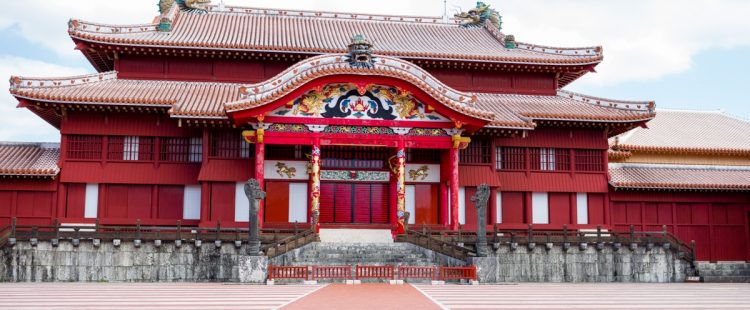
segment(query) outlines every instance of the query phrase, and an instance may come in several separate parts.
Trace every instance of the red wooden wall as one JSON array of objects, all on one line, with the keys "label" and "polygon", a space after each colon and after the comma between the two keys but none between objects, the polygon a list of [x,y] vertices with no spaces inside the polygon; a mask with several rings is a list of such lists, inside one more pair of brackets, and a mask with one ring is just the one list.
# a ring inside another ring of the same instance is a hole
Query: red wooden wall
[{"label": "red wooden wall", "polygon": [[685,243],[695,240],[698,259],[714,261],[725,260],[750,260],[750,247],[748,243],[748,214],[750,210],[750,197],[746,194],[724,193],[699,193],[624,191],[611,193],[612,222],[616,230],[627,231],[632,224],[636,230],[661,230],[663,225]]},{"label": "red wooden wall", "polygon": [[149,56],[124,55],[115,63],[120,78],[135,79],[155,79],[174,80],[255,83],[269,79],[290,66],[293,62],[251,60],[232,60],[201,58],[175,57],[170,58]]},{"label": "red wooden wall", "polygon": [[[115,63],[120,78],[135,79],[155,79],[197,81],[215,81],[224,82],[255,83],[268,80],[294,63],[287,61],[255,60],[233,60],[202,58],[176,57],[167,58],[154,56],[122,55]],[[426,70],[451,87],[462,91],[511,93],[555,95],[557,85],[554,73],[539,73],[507,72],[469,69],[461,70],[447,68],[427,68]]]},{"label": "red wooden wall", "polygon": [[504,72],[481,70],[472,70],[468,69],[462,70],[438,68],[427,68],[426,70],[432,74],[437,78],[449,86],[458,90],[465,91],[499,93],[539,94],[548,95],[556,95],[556,86],[555,73],[532,73]]},{"label": "red wooden wall", "polygon": [[439,203],[441,198],[439,194],[439,184],[414,184],[415,188],[415,213],[414,217],[416,225],[422,225],[423,223],[429,225],[434,224],[438,224],[439,214]]},{"label": "red wooden wall", "polygon": [[57,205],[57,187],[59,184],[56,180],[42,179],[3,179],[0,183],[0,227],[10,224],[13,217],[17,218],[18,225],[47,225],[51,224],[55,216]]},{"label": "red wooden wall", "polygon": [[289,186],[290,182],[286,181],[266,181],[265,186],[266,196],[264,214],[266,223],[287,223],[289,220]]},{"label": "red wooden wall", "polygon": [[145,224],[163,224],[176,225],[177,220],[182,220],[183,212],[183,202],[184,186],[174,185],[144,185],[122,184],[100,184],[99,189],[99,205],[98,216],[104,224],[133,224],[136,219]]},{"label": "red wooden wall", "polygon": [[209,200],[209,208],[210,210],[209,221],[214,222],[218,220],[224,223],[234,222],[235,218],[235,213],[234,209],[235,205],[235,191],[236,183],[220,182],[211,182],[209,186],[209,191],[210,195]]}]

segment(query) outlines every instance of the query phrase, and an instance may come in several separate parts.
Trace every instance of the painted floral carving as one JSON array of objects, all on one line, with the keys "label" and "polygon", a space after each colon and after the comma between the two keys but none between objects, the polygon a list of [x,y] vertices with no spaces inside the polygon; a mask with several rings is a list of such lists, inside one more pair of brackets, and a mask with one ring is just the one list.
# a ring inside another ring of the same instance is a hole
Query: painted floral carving
[{"label": "painted floral carving", "polygon": [[298,98],[289,102],[286,106],[277,109],[271,113],[276,116],[299,117],[342,118],[387,120],[449,121],[436,113],[419,101],[408,91],[394,87],[378,85],[331,84],[324,87],[318,87],[309,91]]}]

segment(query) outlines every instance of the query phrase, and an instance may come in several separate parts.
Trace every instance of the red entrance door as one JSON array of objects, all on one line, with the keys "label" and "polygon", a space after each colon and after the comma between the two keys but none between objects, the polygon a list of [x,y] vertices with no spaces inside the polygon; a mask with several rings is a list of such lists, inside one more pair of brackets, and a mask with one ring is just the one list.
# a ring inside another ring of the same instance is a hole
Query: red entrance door
[{"label": "red entrance door", "polygon": [[321,183],[320,214],[319,219],[321,223],[350,223],[373,224],[386,224],[389,220],[388,212],[389,208],[389,197],[388,184],[374,183],[360,183],[356,184],[338,183]]}]

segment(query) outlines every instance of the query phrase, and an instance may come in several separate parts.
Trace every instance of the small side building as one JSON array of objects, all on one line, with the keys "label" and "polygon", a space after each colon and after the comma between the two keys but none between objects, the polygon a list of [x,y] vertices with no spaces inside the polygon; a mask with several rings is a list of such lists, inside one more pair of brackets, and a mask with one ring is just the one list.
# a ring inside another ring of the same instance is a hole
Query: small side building
[{"label": "small side building", "polygon": [[632,224],[636,230],[660,230],[664,226],[685,242],[695,241],[697,259],[704,261],[750,261],[750,246],[748,242],[748,227],[750,208],[750,122],[718,111],[699,111],[659,110],[656,117],[643,128],[637,128],[610,139],[609,166],[611,191],[610,198],[613,229],[627,231]]}]

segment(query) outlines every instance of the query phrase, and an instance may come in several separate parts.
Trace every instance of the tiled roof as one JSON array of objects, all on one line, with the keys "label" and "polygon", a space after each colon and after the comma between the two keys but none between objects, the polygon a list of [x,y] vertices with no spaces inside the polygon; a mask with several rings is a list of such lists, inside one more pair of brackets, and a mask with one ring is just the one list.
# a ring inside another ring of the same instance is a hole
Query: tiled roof
[{"label": "tiled roof", "polygon": [[610,164],[609,171],[611,177],[610,184],[616,188],[631,189],[710,190],[750,190],[750,168],[744,167],[720,166],[661,165],[648,164]]},{"label": "tiled roof", "polygon": [[23,176],[54,177],[59,173],[59,169],[57,165],[60,155],[59,143],[22,143],[0,142],[0,175],[5,176]]},{"label": "tiled roof", "polygon": [[[17,97],[37,101],[79,104],[136,106],[169,108],[172,117],[227,119],[225,107],[231,110],[254,106],[260,102],[251,98],[265,98],[264,102],[290,89],[274,86],[272,81],[265,89],[258,88],[256,97],[255,85],[245,86],[233,83],[205,82],[192,82],[118,79],[115,71],[85,76],[66,78],[45,79],[14,77],[10,92]],[[652,106],[647,102],[604,101],[562,91],[551,96],[477,93],[464,93],[453,90],[427,75],[412,73],[408,76],[395,74],[406,70],[391,68],[377,74],[392,75],[414,83],[455,110],[489,120],[488,127],[530,129],[534,127],[534,121],[547,120],[598,122],[638,122],[653,118]],[[430,93],[430,88],[440,90]],[[409,70],[421,70],[416,66]]]},{"label": "tiled roof", "polygon": [[154,80],[134,80],[118,79],[116,71],[98,74],[68,78],[42,79],[14,77],[15,82],[11,86],[11,93],[17,97],[41,101],[69,103],[160,107],[171,108],[171,115],[180,116],[226,118],[223,106],[224,102],[237,100],[239,96],[240,84],[226,83],[166,81]]},{"label": "tiled roof", "polygon": [[661,152],[717,154],[735,154],[739,155],[750,154],[750,121],[743,120],[718,111],[695,111],[659,110],[656,117],[647,124],[648,128],[636,128],[628,132],[610,139],[610,144],[613,149],[620,150]]},{"label": "tiled roof", "polygon": [[[498,114],[505,113],[511,113],[526,119],[537,120],[558,120],[594,122],[633,122],[649,120],[654,116],[652,102],[645,102],[617,101],[585,96],[565,91],[559,91],[556,96],[540,95],[498,94],[477,93],[477,106],[483,109],[493,111]],[[498,123],[491,123],[490,126],[498,126]]]},{"label": "tiled roof", "polygon": [[283,52],[320,54],[345,52],[350,36],[361,33],[375,43],[375,49],[379,54],[418,59],[439,59],[510,63],[567,65],[586,65],[599,63],[602,59],[601,47],[571,48],[557,48],[521,43],[514,49],[506,49],[503,43],[504,35],[490,27],[474,28],[460,27],[454,19],[444,23],[440,17],[417,17],[318,12],[237,7],[226,7],[222,12],[217,6],[210,6],[207,14],[169,11],[174,15],[173,29],[168,32],[157,31],[158,24],[122,25],[111,25],[91,23],[73,19],[69,24],[69,32],[72,38],[86,41],[120,45],[163,48],[163,47],[241,51]]}]

